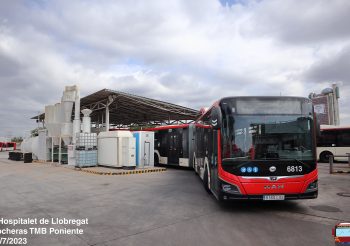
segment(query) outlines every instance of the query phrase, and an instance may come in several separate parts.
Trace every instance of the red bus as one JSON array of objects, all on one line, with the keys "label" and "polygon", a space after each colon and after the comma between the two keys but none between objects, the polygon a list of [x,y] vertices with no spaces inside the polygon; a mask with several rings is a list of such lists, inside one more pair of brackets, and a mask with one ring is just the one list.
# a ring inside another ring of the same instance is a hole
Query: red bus
[{"label": "red bus", "polygon": [[16,150],[16,142],[0,142],[0,151],[11,151]]},{"label": "red bus", "polygon": [[182,124],[178,125],[173,125],[161,126],[153,128],[145,129],[148,131],[155,131],[155,140],[154,147],[155,145],[154,159],[155,165],[161,164],[164,165],[169,165],[186,167],[193,168],[193,155],[194,135],[193,137],[194,129],[194,124]]},{"label": "red bus", "polygon": [[203,181],[205,189],[214,194],[218,200],[245,199],[280,200],[295,199],[312,199],[318,197],[318,176],[316,158],[316,126],[312,103],[310,99],[295,97],[228,97],[218,101],[197,120],[196,125],[194,155],[194,168]]},{"label": "red bus", "polygon": [[317,156],[321,162],[329,162],[329,157],[333,157],[334,161],[348,161],[348,158],[346,157],[347,153],[350,153],[350,126],[333,126],[321,125],[320,134],[317,140]]},{"label": "red bus", "polygon": [[333,237],[334,235],[335,245],[350,245],[350,223],[339,223],[339,224],[335,226],[335,227],[332,231]]}]

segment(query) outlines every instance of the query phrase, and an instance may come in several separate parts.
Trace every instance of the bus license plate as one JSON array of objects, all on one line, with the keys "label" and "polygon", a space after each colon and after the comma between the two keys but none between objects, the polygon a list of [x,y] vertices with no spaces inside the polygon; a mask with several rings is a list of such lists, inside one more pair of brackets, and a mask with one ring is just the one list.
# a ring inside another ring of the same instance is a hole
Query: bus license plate
[{"label": "bus license plate", "polygon": [[263,198],[263,200],[285,200],[285,195],[264,195]]}]

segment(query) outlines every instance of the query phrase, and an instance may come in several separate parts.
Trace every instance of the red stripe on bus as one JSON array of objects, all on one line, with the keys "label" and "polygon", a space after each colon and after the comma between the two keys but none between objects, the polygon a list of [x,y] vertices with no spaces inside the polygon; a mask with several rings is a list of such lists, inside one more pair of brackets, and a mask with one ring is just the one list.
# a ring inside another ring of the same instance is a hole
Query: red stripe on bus
[{"label": "red stripe on bus", "polygon": [[350,130],[350,127],[345,127],[341,128],[326,128],[320,129],[322,131],[320,132],[325,131],[339,131],[346,130]]},{"label": "red stripe on bus", "polygon": [[186,128],[190,125],[188,124],[184,124],[180,125],[176,125],[162,126],[151,128],[142,129],[145,131],[151,131],[164,130],[173,129],[182,128]]}]

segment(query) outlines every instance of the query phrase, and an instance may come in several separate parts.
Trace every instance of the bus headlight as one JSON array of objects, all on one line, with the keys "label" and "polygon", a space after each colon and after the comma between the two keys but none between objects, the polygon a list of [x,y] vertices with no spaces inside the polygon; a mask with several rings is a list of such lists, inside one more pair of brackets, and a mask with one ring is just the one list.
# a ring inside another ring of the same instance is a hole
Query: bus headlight
[{"label": "bus headlight", "polygon": [[307,188],[306,191],[307,192],[312,192],[317,190],[318,188],[318,180],[314,180],[316,181],[310,183]]},{"label": "bus headlight", "polygon": [[240,194],[239,188],[235,185],[229,184],[222,184],[222,190],[227,193],[234,194]]}]

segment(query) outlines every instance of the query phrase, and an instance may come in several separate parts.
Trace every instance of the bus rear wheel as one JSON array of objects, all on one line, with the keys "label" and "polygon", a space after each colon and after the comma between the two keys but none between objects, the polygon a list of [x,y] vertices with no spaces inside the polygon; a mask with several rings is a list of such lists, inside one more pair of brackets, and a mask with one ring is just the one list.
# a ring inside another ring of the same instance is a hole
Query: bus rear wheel
[{"label": "bus rear wheel", "polygon": [[203,180],[203,185],[205,189],[208,193],[211,193],[209,186],[208,170],[209,169],[205,168]]},{"label": "bus rear wheel", "polygon": [[329,159],[332,158],[333,158],[333,154],[332,153],[328,151],[325,151],[321,153],[320,156],[320,162],[329,162]]}]

